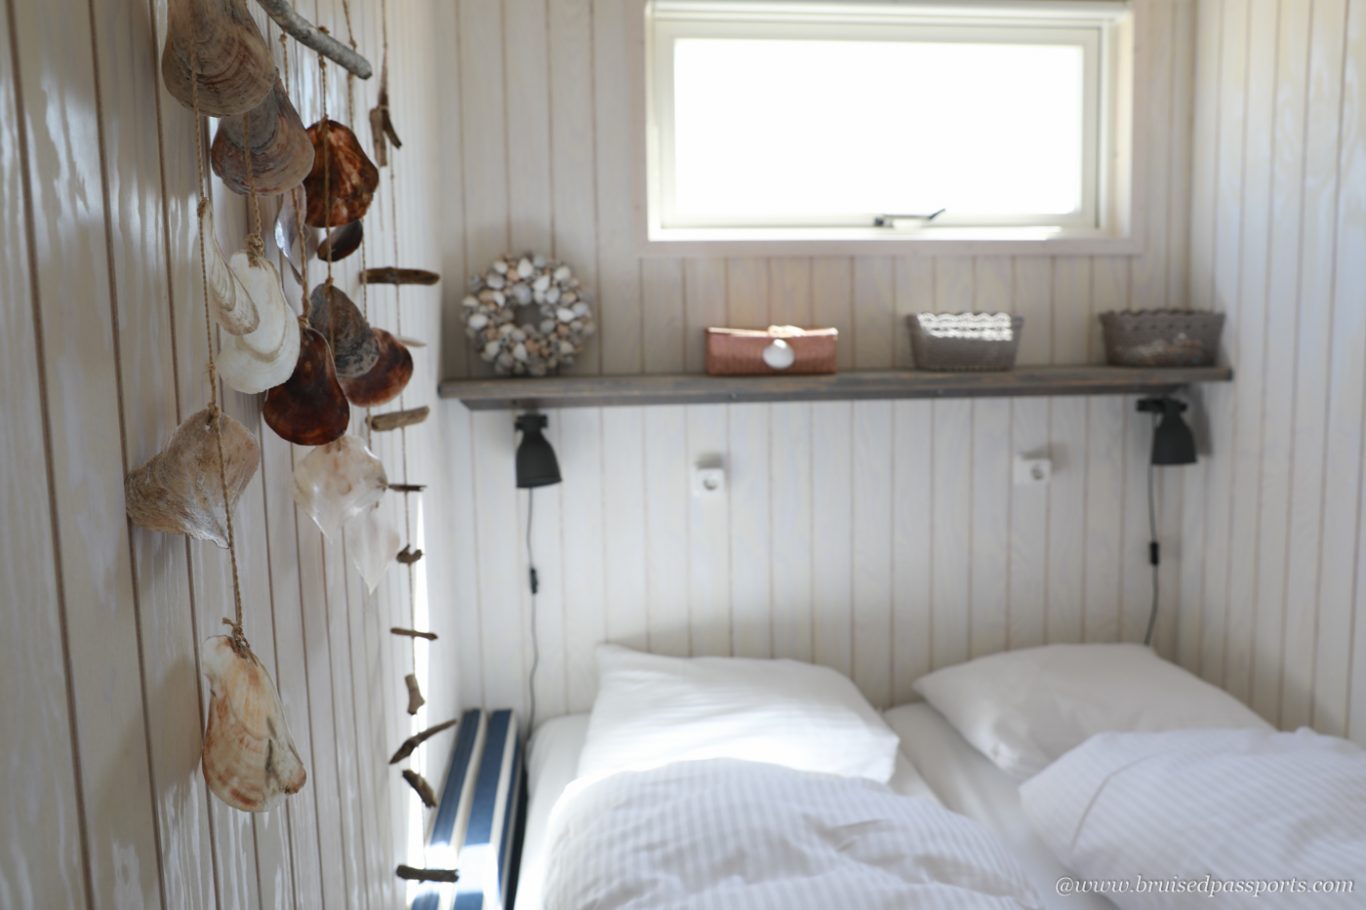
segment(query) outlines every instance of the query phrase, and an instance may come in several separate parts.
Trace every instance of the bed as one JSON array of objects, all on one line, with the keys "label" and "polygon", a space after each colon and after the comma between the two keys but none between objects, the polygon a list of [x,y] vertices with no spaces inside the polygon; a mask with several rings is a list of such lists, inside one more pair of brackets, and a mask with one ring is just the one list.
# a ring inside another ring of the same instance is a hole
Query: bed
[{"label": "bed", "polygon": [[[1015,783],[979,755],[933,708],[919,702],[887,711],[884,718],[901,739],[901,751],[890,787],[904,796],[931,796],[950,809],[981,822],[999,833],[1014,850],[1020,863],[1048,910],[1114,910],[1111,902],[1089,895],[1058,896],[1055,889],[1056,880],[1066,872],[1034,833],[1022,812]],[[557,717],[540,725],[530,744],[528,763],[528,812],[516,906],[520,910],[540,910],[545,862],[545,837],[552,807],[574,779],[587,732],[589,714]]]}]

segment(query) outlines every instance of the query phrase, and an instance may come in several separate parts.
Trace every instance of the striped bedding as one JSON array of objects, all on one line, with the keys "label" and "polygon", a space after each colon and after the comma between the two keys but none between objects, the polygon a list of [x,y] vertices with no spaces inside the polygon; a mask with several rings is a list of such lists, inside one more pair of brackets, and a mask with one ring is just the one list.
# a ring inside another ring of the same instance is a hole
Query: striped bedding
[{"label": "striped bedding", "polygon": [[[1366,907],[1366,751],[1344,740],[1303,730],[1293,733],[1243,729],[1097,734],[1021,786],[1022,803],[1033,825],[1058,858],[1084,880],[1095,880],[1121,908],[1355,908]],[[1336,889],[1338,893],[1313,893],[1314,887]]]},{"label": "striped bedding", "polygon": [[649,771],[618,774],[572,785],[557,805],[549,824],[544,910],[676,910],[707,907],[785,910],[856,908],[860,910],[1002,910],[1042,906],[1002,843],[979,824],[945,810],[929,798],[905,798],[874,782],[790,770],[772,765],[726,760],[676,763]]}]

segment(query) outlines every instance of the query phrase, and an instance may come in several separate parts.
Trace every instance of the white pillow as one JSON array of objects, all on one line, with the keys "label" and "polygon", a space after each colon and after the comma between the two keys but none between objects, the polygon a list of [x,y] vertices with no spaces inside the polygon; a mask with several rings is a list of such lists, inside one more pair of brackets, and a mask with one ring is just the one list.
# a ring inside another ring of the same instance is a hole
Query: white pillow
[{"label": "white pillow", "polygon": [[643,654],[610,644],[598,647],[599,686],[579,764],[579,778],[595,778],[622,771],[645,770],[675,762],[725,758],[770,763],[801,770],[887,782],[892,777],[899,739],[847,678],[830,669],[791,661],[706,657],[690,659]]},{"label": "white pillow", "polygon": [[1148,647],[1134,644],[1059,644],[992,655],[934,672],[915,681],[914,689],[951,722],[961,735],[1005,772],[1022,781],[1094,735],[1101,732],[1160,731],[1193,728],[1270,728],[1262,719],[1231,696],[1156,656]]}]

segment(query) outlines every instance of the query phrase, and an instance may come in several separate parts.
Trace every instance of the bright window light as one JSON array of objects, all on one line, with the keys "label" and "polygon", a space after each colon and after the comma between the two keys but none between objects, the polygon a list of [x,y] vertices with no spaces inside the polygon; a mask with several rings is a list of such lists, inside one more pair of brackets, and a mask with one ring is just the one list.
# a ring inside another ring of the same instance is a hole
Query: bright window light
[{"label": "bright window light", "polygon": [[656,2],[651,31],[651,220],[661,228],[872,227],[879,216],[938,214],[932,223],[945,226],[1097,227],[1103,142],[1102,81],[1105,19],[1086,3],[1087,20],[1074,21],[1055,11],[1046,18],[925,13],[912,5],[839,7],[834,5]]}]

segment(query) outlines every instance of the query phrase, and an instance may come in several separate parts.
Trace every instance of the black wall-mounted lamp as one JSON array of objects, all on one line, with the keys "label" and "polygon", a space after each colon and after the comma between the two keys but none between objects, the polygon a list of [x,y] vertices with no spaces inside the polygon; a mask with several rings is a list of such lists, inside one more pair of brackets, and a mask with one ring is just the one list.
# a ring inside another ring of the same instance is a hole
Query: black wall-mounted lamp
[{"label": "black wall-mounted lamp", "polygon": [[542,432],[548,424],[547,416],[539,413],[523,413],[516,418],[515,428],[523,434],[516,452],[516,485],[520,490],[557,484],[562,480],[556,456],[553,448]]},{"label": "black wall-mounted lamp", "polygon": [[1189,407],[1183,402],[1168,396],[1140,399],[1137,404],[1138,411],[1156,415],[1150,464],[1160,466],[1195,464],[1198,460],[1194,435],[1181,416]]},{"label": "black wall-mounted lamp", "polygon": [[1142,398],[1137,403],[1137,411],[1153,415],[1153,438],[1148,471],[1148,506],[1150,529],[1149,557],[1152,570],[1152,602],[1144,643],[1151,644],[1159,603],[1159,589],[1160,545],[1157,539],[1157,529],[1154,474],[1156,467],[1194,464],[1198,461],[1194,434],[1181,416],[1188,408],[1187,404],[1169,396]]}]

